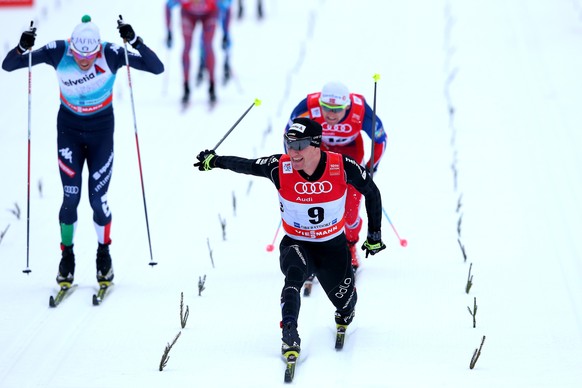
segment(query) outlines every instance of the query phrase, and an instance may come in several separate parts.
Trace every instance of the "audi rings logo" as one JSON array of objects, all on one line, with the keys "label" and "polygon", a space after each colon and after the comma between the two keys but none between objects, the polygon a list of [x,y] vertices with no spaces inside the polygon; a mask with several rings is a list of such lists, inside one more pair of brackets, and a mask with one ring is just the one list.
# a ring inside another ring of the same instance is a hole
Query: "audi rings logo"
[{"label": "audi rings logo", "polygon": [[299,182],[295,184],[294,188],[297,194],[323,194],[331,192],[332,188],[332,184],[328,181],[323,181],[321,182]]},{"label": "audi rings logo", "polygon": [[351,125],[343,123],[344,124],[336,124],[332,126],[326,123],[325,122],[322,126],[322,131],[323,129],[324,134],[331,132],[332,133],[349,133],[353,130]]},{"label": "audi rings logo", "polygon": [[68,194],[72,194],[74,195],[79,194],[79,187],[77,186],[71,186],[65,185],[63,188],[65,193]]}]

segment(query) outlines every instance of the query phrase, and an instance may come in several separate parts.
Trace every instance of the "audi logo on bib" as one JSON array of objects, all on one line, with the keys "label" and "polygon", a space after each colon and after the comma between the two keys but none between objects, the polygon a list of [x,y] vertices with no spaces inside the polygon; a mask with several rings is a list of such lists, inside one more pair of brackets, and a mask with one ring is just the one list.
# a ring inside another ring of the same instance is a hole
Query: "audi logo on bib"
[{"label": "audi logo on bib", "polygon": [[322,128],[324,134],[329,133],[348,133],[352,132],[353,129],[351,125],[349,124],[344,123],[340,124],[336,124],[332,126],[326,123],[323,123]]},{"label": "audi logo on bib", "polygon": [[295,184],[294,188],[296,193],[301,194],[323,194],[331,192],[332,188],[332,184],[328,181],[323,181],[321,182],[299,182]]}]

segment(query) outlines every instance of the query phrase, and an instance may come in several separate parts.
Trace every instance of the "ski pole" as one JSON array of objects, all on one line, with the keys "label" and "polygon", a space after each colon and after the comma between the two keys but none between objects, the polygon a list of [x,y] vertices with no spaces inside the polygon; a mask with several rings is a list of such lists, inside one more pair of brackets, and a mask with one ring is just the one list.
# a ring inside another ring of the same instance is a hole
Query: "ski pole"
[{"label": "ski pole", "polygon": [[371,136],[372,142],[371,147],[370,170],[370,176],[373,177],[374,169],[374,152],[376,140],[376,103],[377,87],[377,83],[380,78],[380,75],[376,73],[373,77],[374,81],[374,90],[373,105],[372,128],[372,132]]},{"label": "ski pole", "polygon": [[407,245],[407,240],[405,239],[400,238],[400,237],[388,214],[384,208],[383,206],[382,209],[382,210],[387,219],[391,226],[395,234],[399,240],[400,244],[402,247],[406,247]]},{"label": "ski pole", "polygon": [[249,107],[239,118],[218,143],[214,146],[213,150],[216,150],[219,146],[234,129],[246,115],[254,106],[257,106],[261,104],[261,102],[259,99],[255,99],[254,101]]},{"label": "ski pole", "polygon": [[[374,151],[375,145],[376,123],[376,105],[377,87],[377,83],[380,78],[380,75],[376,73],[373,77],[374,81],[374,91],[373,106],[372,129],[372,140],[371,153],[370,174],[371,178],[373,177],[374,167]],[[400,237],[386,210],[382,206],[382,210],[387,219],[390,224],[402,247],[407,247],[407,240]]]},{"label": "ski pole", "polygon": [[268,252],[272,252],[274,249],[274,244],[276,240],[277,236],[282,225],[282,220],[280,220],[274,236],[272,243],[267,245],[266,248],[266,249]]},{"label": "ski pole", "polygon": [[[32,75],[32,49],[29,49],[28,58],[28,142],[27,146],[28,150],[27,155],[27,229],[26,252],[26,267],[22,272],[28,274],[32,271],[29,267],[30,239],[30,193],[31,159],[31,97]],[[33,31],[33,25],[34,21],[31,21],[30,30]]]},{"label": "ski pole", "polygon": [[[134,100],[130,69],[128,58],[128,50],[127,43],[124,39],[124,45],[125,51],[124,51],[128,77],[128,83],[130,91],[131,107],[132,109],[134,128],[136,145],[140,177],[146,224],[148,238],[150,257],[150,261],[149,265],[153,267],[158,264],[153,259],[152,247],[147,208],[145,192],[145,188],[143,176],[140,152],[138,133],[136,117]],[[119,15],[118,25],[124,24],[123,23],[122,15]]]}]

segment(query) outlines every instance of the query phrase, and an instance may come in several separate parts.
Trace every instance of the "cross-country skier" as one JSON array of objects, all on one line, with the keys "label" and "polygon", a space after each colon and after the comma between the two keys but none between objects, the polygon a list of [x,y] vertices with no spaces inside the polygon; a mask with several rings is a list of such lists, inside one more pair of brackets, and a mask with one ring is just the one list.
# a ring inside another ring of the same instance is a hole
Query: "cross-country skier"
[{"label": "cross-country skier", "polygon": [[[10,71],[27,67],[30,54],[33,66],[42,63],[48,64],[56,70],[61,102],[57,118],[57,137],[58,163],[64,196],[59,215],[61,238],[61,258],[56,280],[62,288],[70,288],[74,280],[75,258],[73,250],[74,234],[78,218],[77,209],[81,199],[82,185],[82,173],[85,163],[88,169],[88,194],[98,241],[96,263],[98,283],[107,285],[113,280],[114,274],[109,249],[111,242],[110,234],[112,217],[107,198],[107,194],[112,175],[114,152],[114,117],[112,101],[112,91],[118,69],[126,66],[125,48],[101,40],[98,28],[86,14],[81,23],[76,26],[69,39],[52,41],[37,50],[28,52],[35,44],[36,28],[23,32],[18,46],[9,51],[2,64],[3,70]],[[154,52],[145,45],[141,37],[137,36],[131,26],[119,19],[117,27],[121,37],[140,53],[127,52],[129,66],[155,74],[164,72],[164,66]]]},{"label": "cross-country skier", "polygon": [[[374,160],[365,162],[366,170],[375,172],[386,147],[387,138],[380,119],[376,117],[376,128],[372,130],[372,125],[374,112],[367,103],[363,95],[351,93],[345,85],[339,82],[329,82],[323,86],[321,92],[311,93],[296,106],[292,112],[285,129],[287,133],[296,117],[307,117],[320,123],[323,128],[322,149],[339,153],[351,157],[359,164],[364,164],[365,153],[362,132],[366,133],[370,139],[374,138]],[[348,185],[348,192],[346,201],[345,230],[354,271],[360,266],[357,250],[357,245],[363,221],[359,215],[361,193],[353,187]]]},{"label": "cross-country skier", "polygon": [[190,69],[191,65],[190,54],[195,26],[199,21],[202,27],[202,42],[205,55],[205,65],[209,78],[209,99],[211,104],[216,103],[215,78],[215,56],[213,48],[213,40],[216,28],[219,9],[215,0],[167,0],[165,9],[167,33],[167,45],[170,49],[173,43],[172,22],[172,9],[179,4],[181,8],[181,22],[184,44],[182,55],[183,75],[183,82],[184,92],[182,100],[182,104],[188,104],[190,96]]},{"label": "cross-country skier", "polygon": [[[263,0],[257,0],[256,4],[257,6],[257,15],[256,15],[259,20],[263,19],[264,15],[263,6]],[[244,15],[244,7],[243,0],[238,0],[238,9],[237,16],[238,14],[238,19],[243,19]]]},{"label": "cross-country skier", "polygon": [[301,342],[297,329],[300,306],[300,290],[308,276],[314,272],[329,299],[335,307],[335,320],[338,330],[345,330],[354,317],[357,297],[352,266],[344,231],[345,221],[345,203],[349,184],[365,196],[365,205],[368,217],[368,236],[361,248],[368,254],[374,255],[387,247],[381,240],[381,226],[382,208],[380,191],[364,168],[349,156],[321,150],[322,128],[320,124],[307,118],[295,118],[284,137],[287,153],[254,159],[249,159],[233,156],[219,156],[213,151],[206,150],[199,153],[195,165],[201,171],[208,171],[214,168],[228,169],[235,172],[269,178],[278,191],[283,228],[286,234],[280,242],[280,268],[285,278],[281,294],[282,353],[286,358],[292,351],[299,355]]},{"label": "cross-country skier", "polygon": [[[222,32],[222,39],[221,46],[224,54],[223,77],[223,83],[225,84],[229,81],[231,76],[230,57],[231,45],[232,43],[230,30],[231,12],[232,0],[217,0],[217,4],[219,9],[219,14],[218,19]],[[200,40],[200,59],[196,82],[197,86],[201,84],[204,78],[204,74],[206,67],[206,57],[204,47],[204,35],[201,33]]]}]

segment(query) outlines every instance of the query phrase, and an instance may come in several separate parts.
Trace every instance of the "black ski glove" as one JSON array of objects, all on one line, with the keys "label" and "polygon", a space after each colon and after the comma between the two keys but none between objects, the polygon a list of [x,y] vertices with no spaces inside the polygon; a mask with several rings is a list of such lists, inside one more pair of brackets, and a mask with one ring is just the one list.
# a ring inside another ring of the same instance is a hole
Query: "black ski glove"
[{"label": "black ski glove", "polygon": [[144,42],[141,38],[136,35],[131,25],[124,22],[120,14],[120,19],[117,21],[119,33],[121,38],[126,42],[130,44],[135,50]]},{"label": "black ski glove", "polygon": [[36,32],[36,27],[32,27],[28,30],[22,33],[18,47],[22,54],[23,53],[30,49],[34,46],[35,42]]},{"label": "black ski glove", "polygon": [[172,46],[173,40],[172,31],[170,30],[169,29],[167,35],[166,44],[167,48],[171,48]]},{"label": "black ski glove", "polygon": [[381,240],[381,231],[373,232],[368,231],[368,236],[366,240],[360,248],[366,252],[365,258],[369,255],[374,255],[382,250],[386,248],[386,246]]},{"label": "black ski glove", "polygon": [[193,167],[197,167],[201,171],[209,171],[215,167],[217,156],[214,150],[204,150],[199,153],[196,158],[197,158],[199,162],[195,163]]}]

